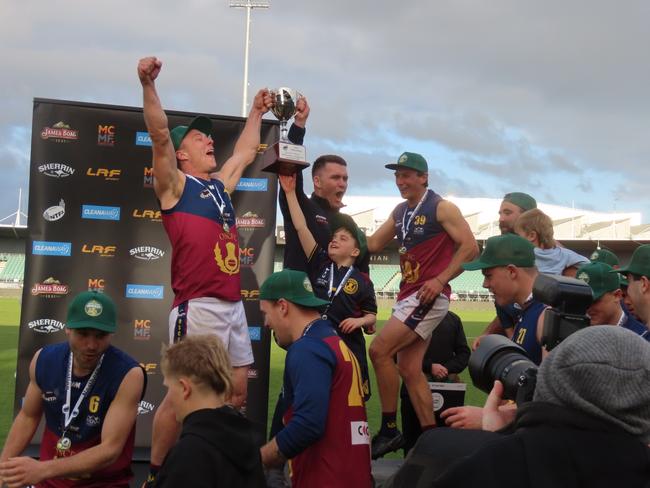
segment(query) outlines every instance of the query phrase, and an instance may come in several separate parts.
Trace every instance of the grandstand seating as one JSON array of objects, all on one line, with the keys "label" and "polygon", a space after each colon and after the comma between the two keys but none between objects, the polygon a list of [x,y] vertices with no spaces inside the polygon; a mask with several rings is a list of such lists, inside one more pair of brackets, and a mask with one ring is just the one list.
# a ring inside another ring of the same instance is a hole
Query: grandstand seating
[{"label": "grandstand seating", "polygon": [[[370,276],[376,291],[392,291],[392,287],[387,287],[394,280],[396,275],[401,275],[399,266],[395,265],[370,265]],[[391,288],[391,290],[386,289]],[[399,277],[398,282],[399,284]]]},{"label": "grandstand seating", "polygon": [[3,253],[0,257],[0,261],[4,262],[4,266],[0,265],[0,281],[5,282],[22,282],[24,276],[25,256],[24,254],[12,253]]}]

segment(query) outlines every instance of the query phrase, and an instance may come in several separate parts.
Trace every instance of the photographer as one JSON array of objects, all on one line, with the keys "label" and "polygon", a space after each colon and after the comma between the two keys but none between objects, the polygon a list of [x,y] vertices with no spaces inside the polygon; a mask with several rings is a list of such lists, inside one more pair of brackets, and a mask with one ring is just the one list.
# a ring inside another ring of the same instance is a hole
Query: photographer
[{"label": "photographer", "polygon": [[[556,488],[582,486],[596,487],[623,486],[629,488],[644,487],[649,475],[648,467],[650,435],[650,345],[632,332],[621,327],[592,326],[572,334],[550,353],[540,367],[533,401],[519,408],[514,422],[499,432],[504,436],[489,441],[470,456],[459,460],[432,485],[438,488],[472,486],[508,488],[513,487],[552,486]],[[483,421],[485,427],[499,427],[505,425],[499,406],[502,392],[501,382],[496,382],[485,406]]]}]

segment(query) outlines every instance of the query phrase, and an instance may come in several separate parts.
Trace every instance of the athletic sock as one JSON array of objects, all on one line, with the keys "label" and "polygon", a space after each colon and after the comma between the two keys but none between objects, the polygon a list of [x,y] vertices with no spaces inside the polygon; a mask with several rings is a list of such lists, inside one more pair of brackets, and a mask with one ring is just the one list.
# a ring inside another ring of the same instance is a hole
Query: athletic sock
[{"label": "athletic sock", "polygon": [[396,435],[398,431],[396,423],[396,412],[394,411],[392,412],[382,412],[382,421],[380,430],[379,434],[385,436],[392,437]]}]

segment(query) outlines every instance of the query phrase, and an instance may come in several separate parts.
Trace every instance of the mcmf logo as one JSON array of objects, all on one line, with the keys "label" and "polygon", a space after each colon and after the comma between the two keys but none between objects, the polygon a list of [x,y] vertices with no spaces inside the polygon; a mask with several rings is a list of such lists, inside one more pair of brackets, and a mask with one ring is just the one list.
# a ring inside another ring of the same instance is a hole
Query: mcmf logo
[{"label": "mcmf logo", "polygon": [[114,146],[115,142],[115,125],[98,125],[98,137],[97,144],[101,146]]},{"label": "mcmf logo", "polygon": [[152,285],[130,284],[126,284],[126,292],[125,294],[126,298],[154,299],[162,300],[164,297],[164,286],[160,285]]},{"label": "mcmf logo", "polygon": [[152,142],[148,132],[136,132],[135,145],[140,146],[152,146]]},{"label": "mcmf logo", "polygon": [[155,247],[149,246],[140,246],[129,250],[129,255],[138,259],[149,261],[160,259],[164,256],[165,252]]},{"label": "mcmf logo", "polygon": [[153,168],[151,167],[144,167],[143,187],[148,188],[152,188],[153,186]]},{"label": "mcmf logo", "polygon": [[134,340],[150,340],[151,336],[151,321],[147,319],[138,320],[140,319],[134,319]]},{"label": "mcmf logo", "polygon": [[89,278],[88,281],[88,290],[104,291],[105,287],[105,280],[102,278]]},{"label": "mcmf logo", "polygon": [[153,222],[160,222],[162,219],[161,215],[162,215],[160,210],[142,209],[134,209],[132,214],[133,218],[140,219],[148,219]]},{"label": "mcmf logo", "polygon": [[75,173],[75,169],[65,164],[61,163],[45,163],[38,166],[38,171],[42,174],[52,177],[57,178],[65,178]]},{"label": "mcmf logo", "polygon": [[98,254],[102,257],[114,257],[116,253],[117,249],[115,245],[110,245],[84,244],[82,247],[82,253],[87,254]]},{"label": "mcmf logo", "polygon": [[103,178],[107,181],[119,181],[121,175],[122,169],[112,169],[100,167],[95,169],[93,168],[87,168],[86,176]]},{"label": "mcmf logo", "polygon": [[268,188],[268,178],[240,178],[235,190],[244,191],[266,192]]},{"label": "mcmf logo", "polygon": [[83,219],[107,220],[118,221],[120,220],[120,207],[103,206],[91,205],[82,205],[82,211],[81,215]]},{"label": "mcmf logo", "polygon": [[244,248],[240,248],[240,264],[243,266],[251,266],[254,264],[256,255],[255,252],[255,248],[249,247]]},{"label": "mcmf logo", "polygon": [[251,342],[252,341],[260,341],[261,339],[261,327],[259,326],[249,326],[248,329]]},{"label": "mcmf logo", "polygon": [[58,205],[55,205],[48,208],[43,212],[43,218],[48,221],[56,221],[61,219],[65,214],[65,203],[63,199],[61,199]]},{"label": "mcmf logo", "polygon": [[42,139],[46,140],[51,139],[57,142],[66,142],[78,139],[78,131],[71,128],[71,126],[62,121],[55,123],[52,127],[43,127],[41,134]]},{"label": "mcmf logo", "polygon": [[38,333],[42,333],[46,334],[55,333],[63,329],[65,325],[61,322],[53,319],[46,318],[48,319],[39,319],[32,321],[27,324],[29,328],[33,331]]},{"label": "mcmf logo", "polygon": [[32,254],[36,255],[57,256],[71,256],[71,243],[69,242],[38,241],[33,241]]},{"label": "mcmf logo", "polygon": [[144,401],[140,401],[138,408],[138,415],[145,415],[152,412],[155,408],[155,404],[148,402]]}]

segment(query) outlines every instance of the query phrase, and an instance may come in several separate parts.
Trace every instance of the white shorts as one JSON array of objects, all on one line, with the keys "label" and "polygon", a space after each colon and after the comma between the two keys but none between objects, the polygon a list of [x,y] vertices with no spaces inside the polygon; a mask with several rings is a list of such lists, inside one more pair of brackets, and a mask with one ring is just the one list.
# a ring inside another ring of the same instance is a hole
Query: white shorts
[{"label": "white shorts", "polygon": [[211,297],[203,297],[189,300],[180,304],[171,311],[169,317],[169,330],[170,344],[179,341],[186,335],[213,334],[220,338],[228,352],[233,367],[248,366],[254,362],[251,343],[244,308],[242,302],[230,302]]},{"label": "white shorts", "polygon": [[441,294],[432,302],[425,305],[421,305],[419,300],[416,296],[417,292],[415,292],[396,303],[393,308],[392,315],[399,320],[425,340],[429,338],[434,330],[440,323],[447,314],[449,307],[449,300],[445,295]]}]

